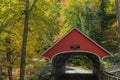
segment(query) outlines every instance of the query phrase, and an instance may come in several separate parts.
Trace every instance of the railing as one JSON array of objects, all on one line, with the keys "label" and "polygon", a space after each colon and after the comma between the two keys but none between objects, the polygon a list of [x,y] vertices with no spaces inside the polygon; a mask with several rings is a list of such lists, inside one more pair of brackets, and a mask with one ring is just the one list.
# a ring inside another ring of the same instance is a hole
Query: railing
[{"label": "railing", "polygon": [[115,65],[105,68],[105,72],[106,71],[110,73],[111,73],[115,72],[120,71],[120,65]]},{"label": "railing", "polygon": [[119,76],[106,72],[103,72],[103,77],[102,75],[103,79],[104,80],[120,80]]},{"label": "railing", "polygon": [[115,73],[119,71],[120,71],[120,65],[114,65],[106,68],[103,66],[101,66],[100,72],[101,74],[101,76],[100,80],[120,80],[120,76],[115,74],[113,73]]}]

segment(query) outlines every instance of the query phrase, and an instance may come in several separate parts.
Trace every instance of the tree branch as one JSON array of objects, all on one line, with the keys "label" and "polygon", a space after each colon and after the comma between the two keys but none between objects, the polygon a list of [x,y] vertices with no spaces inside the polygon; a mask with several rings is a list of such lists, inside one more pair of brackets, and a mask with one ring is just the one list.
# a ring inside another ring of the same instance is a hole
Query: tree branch
[{"label": "tree branch", "polygon": [[31,12],[33,9],[35,5],[38,0],[34,0],[33,4],[32,5],[29,10]]}]

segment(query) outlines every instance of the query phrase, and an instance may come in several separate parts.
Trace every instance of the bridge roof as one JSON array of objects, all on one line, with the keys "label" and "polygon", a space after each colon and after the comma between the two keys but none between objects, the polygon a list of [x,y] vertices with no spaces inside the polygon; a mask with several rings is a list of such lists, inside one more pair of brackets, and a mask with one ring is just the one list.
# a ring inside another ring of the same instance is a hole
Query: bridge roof
[{"label": "bridge roof", "polygon": [[103,48],[98,44],[90,38],[77,29],[75,28],[70,31],[62,38],[58,41],[52,46],[47,50],[44,52],[42,56],[43,56],[51,60],[55,55],[66,52],[76,52],[74,51],[79,52],[84,52],[91,53],[98,56],[100,60],[101,59],[105,57],[110,56],[110,53],[106,50]]}]

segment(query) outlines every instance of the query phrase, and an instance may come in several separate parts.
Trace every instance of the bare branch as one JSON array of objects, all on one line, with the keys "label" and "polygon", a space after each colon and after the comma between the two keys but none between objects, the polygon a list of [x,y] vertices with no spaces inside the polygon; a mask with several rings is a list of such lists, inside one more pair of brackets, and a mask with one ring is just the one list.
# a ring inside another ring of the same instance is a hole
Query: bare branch
[{"label": "bare branch", "polygon": [[31,12],[33,9],[35,5],[38,0],[34,0],[33,4],[32,5],[29,10]]}]

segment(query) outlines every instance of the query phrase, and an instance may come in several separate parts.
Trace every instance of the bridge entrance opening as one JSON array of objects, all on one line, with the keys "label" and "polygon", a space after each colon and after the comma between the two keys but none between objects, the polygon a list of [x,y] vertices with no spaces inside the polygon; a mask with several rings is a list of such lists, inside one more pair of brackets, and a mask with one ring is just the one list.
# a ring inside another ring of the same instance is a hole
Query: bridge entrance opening
[{"label": "bridge entrance opening", "polygon": [[[52,60],[53,69],[54,69],[53,75],[55,75],[55,80],[72,80],[76,79],[81,80],[91,80],[89,79],[94,80],[92,79],[98,80],[98,76],[100,75],[98,75],[100,67],[99,58],[95,55],[90,53],[82,52],[69,52],[65,53],[62,53],[55,56],[54,57]],[[86,70],[81,70],[78,68],[83,67],[86,65],[86,67],[90,69],[91,70],[84,69]]]},{"label": "bridge entrance opening", "polygon": [[[76,54],[75,55],[71,55],[68,59],[69,60],[66,60],[65,66],[68,67],[68,72],[67,70],[65,73],[73,73],[74,74],[75,73],[82,74],[80,73],[84,74],[91,73],[92,75],[93,71],[93,63],[87,56],[83,54],[78,54],[80,55]],[[71,71],[69,71],[70,68],[71,70]],[[73,69],[73,72],[72,70]]]}]

